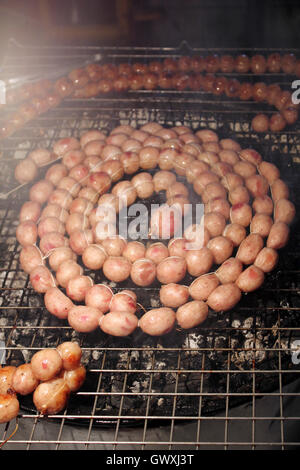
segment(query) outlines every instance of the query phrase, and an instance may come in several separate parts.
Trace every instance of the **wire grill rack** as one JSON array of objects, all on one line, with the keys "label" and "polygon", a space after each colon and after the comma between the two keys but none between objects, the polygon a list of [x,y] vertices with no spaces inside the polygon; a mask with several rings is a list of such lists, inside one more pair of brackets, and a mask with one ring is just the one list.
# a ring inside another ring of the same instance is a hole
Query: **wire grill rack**
[{"label": "wire grill rack", "polygon": [[[291,414],[287,404],[298,403],[300,390],[298,383],[299,369],[297,348],[300,343],[299,260],[300,256],[298,218],[292,227],[290,243],[280,252],[280,261],[276,269],[268,275],[262,288],[254,293],[245,295],[237,307],[226,313],[212,313],[201,327],[188,332],[177,330],[163,338],[148,338],[139,331],[128,338],[110,338],[98,331],[87,335],[76,333],[65,323],[48,314],[43,304],[43,298],[32,290],[28,277],[20,268],[18,261],[19,249],[15,236],[19,209],[29,193],[25,186],[5,200],[0,200],[0,361],[14,366],[29,361],[35,350],[47,347],[53,347],[66,340],[78,340],[83,350],[83,361],[87,367],[87,379],[82,389],[71,397],[65,411],[58,415],[41,418],[37,413],[30,397],[22,397],[17,431],[2,449],[174,449],[291,448],[299,446],[299,407],[295,406]],[[14,135],[0,143],[0,181],[1,193],[14,188],[13,170],[19,159],[38,146],[51,147],[56,139],[67,136],[79,136],[87,129],[98,128],[110,132],[117,124],[129,124],[138,127],[152,120],[167,126],[182,124],[195,129],[209,127],[216,130],[221,137],[234,137],[244,146],[252,146],[262,153],[263,158],[276,164],[291,190],[291,198],[299,210],[298,172],[300,159],[300,133],[298,124],[281,133],[257,135],[248,127],[252,115],[260,110],[270,114],[271,108],[249,102],[245,103],[212,97],[202,93],[157,91],[149,92],[140,91],[116,96],[99,97],[89,100],[66,100],[59,107],[29,123]],[[72,68],[80,61],[123,61],[146,60],[202,51],[184,44],[177,48],[24,48],[12,42],[2,68],[3,77],[27,75],[29,69],[40,76],[61,65]],[[157,284],[150,288],[137,290],[139,301],[146,308],[159,306]],[[0,441],[7,439],[16,425],[12,422],[8,425],[0,425]],[[274,80],[290,86],[285,76],[278,74]],[[92,273],[96,282],[100,280],[101,273]],[[121,287],[133,287],[126,280]],[[271,80],[267,73],[264,80]],[[230,49],[231,53],[242,52]],[[221,54],[223,50],[212,50]]]}]

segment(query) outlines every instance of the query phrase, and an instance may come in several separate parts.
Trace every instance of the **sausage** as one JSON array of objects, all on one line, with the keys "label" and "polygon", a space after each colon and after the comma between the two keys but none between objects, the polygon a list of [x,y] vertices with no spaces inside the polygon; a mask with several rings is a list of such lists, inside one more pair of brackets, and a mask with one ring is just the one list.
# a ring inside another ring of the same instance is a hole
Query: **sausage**
[{"label": "sausage", "polygon": [[[204,152],[202,152],[197,156],[198,160],[202,161],[206,163],[211,166],[215,164],[220,161],[220,160],[216,152],[209,150],[208,149],[208,144],[203,144],[203,148]],[[214,143],[210,143],[210,149],[213,144]]]},{"label": "sausage", "polygon": [[0,394],[0,423],[5,423],[10,421],[16,417],[18,416],[19,411],[20,407],[19,402],[17,398],[14,394]]},{"label": "sausage", "polygon": [[102,164],[98,167],[100,171],[102,171],[108,174],[110,178],[112,183],[118,181],[123,177],[124,173],[124,169],[122,163],[118,160],[107,159],[105,162],[101,163]]},{"label": "sausage", "polygon": [[250,225],[252,218],[252,209],[250,205],[245,203],[240,203],[233,205],[231,208],[230,215],[230,219],[233,224],[238,224],[247,227]]},{"label": "sausage", "polygon": [[217,133],[210,129],[202,129],[194,133],[199,138],[201,142],[205,143],[206,142],[218,142],[219,140]]},{"label": "sausage", "polygon": [[142,331],[151,336],[161,336],[166,334],[170,332],[173,328],[175,324],[176,318],[175,311],[168,307],[163,307],[161,308],[151,309],[144,314],[140,319],[138,325]]},{"label": "sausage", "polygon": [[205,206],[204,210],[205,214],[210,213],[219,213],[226,219],[224,220],[228,220],[230,216],[230,205],[227,200],[228,199],[218,198],[213,198],[215,199],[211,199]]},{"label": "sausage", "polygon": [[239,161],[239,157],[237,152],[233,150],[227,149],[223,149],[218,153],[221,162],[226,163],[232,167]]},{"label": "sausage", "polygon": [[[252,129],[256,132],[268,132],[269,128],[269,119],[267,115],[262,113],[259,113],[252,119],[251,124]],[[264,95],[266,98],[267,94],[267,90],[266,88]]]},{"label": "sausage", "polygon": [[49,198],[54,188],[53,184],[48,180],[44,179],[39,181],[33,185],[30,189],[29,193],[29,197],[31,201],[34,201],[42,205],[43,204],[49,200]]},{"label": "sausage", "polygon": [[58,267],[56,274],[56,279],[59,285],[63,287],[64,288],[66,288],[68,283],[70,279],[74,278],[83,273],[83,269],[82,268],[75,260],[70,259],[62,262]]},{"label": "sausage", "polygon": [[227,224],[223,232],[223,236],[230,239],[235,247],[239,246],[242,241],[246,236],[246,229],[244,226],[237,223]]},{"label": "sausage", "polygon": [[101,131],[96,129],[92,129],[83,133],[80,138],[80,144],[82,148],[88,143],[95,140],[104,140],[106,139],[106,135]]},{"label": "sausage", "polygon": [[58,219],[64,224],[65,224],[69,215],[68,211],[57,204],[54,204],[50,203],[46,205],[42,211],[40,218],[40,220],[42,220],[49,217],[54,217]]},{"label": "sausage", "polygon": [[175,196],[180,195],[188,197],[189,196],[189,192],[188,189],[185,184],[181,183],[183,182],[176,181],[167,188],[166,193],[166,198],[168,199]]},{"label": "sausage", "polygon": [[112,194],[118,197],[122,205],[127,206],[128,206],[132,205],[135,201],[137,197],[137,193],[136,189],[130,181],[123,180],[125,181],[118,182],[112,189]]},{"label": "sausage", "polygon": [[193,183],[193,188],[196,193],[196,194],[201,195],[204,190],[206,185],[210,183],[217,182],[219,182],[219,178],[216,174],[211,171],[203,171]]},{"label": "sausage", "polygon": [[28,154],[27,158],[29,158],[38,166],[36,167],[41,167],[49,163],[53,160],[59,157],[56,157],[58,156],[54,154],[48,150],[43,148],[37,148],[32,151]]},{"label": "sausage", "polygon": [[34,161],[29,158],[25,158],[25,159],[20,161],[17,165],[14,172],[14,176],[17,181],[21,184],[29,183],[29,182],[34,180],[37,177],[38,173],[38,167]]},{"label": "sausage", "polygon": [[39,203],[32,201],[26,201],[22,206],[19,215],[19,220],[20,222],[31,221],[36,223],[38,220],[41,214],[41,207]]},{"label": "sausage", "polygon": [[176,256],[185,257],[186,251],[187,240],[186,239],[182,237],[177,237],[179,238],[174,238],[169,241],[168,244],[169,255],[172,256]]},{"label": "sausage", "polygon": [[89,228],[89,219],[84,214],[77,212],[73,212],[73,213],[69,215],[67,220],[66,222],[65,229],[69,236],[75,231],[79,230],[83,230],[83,231],[88,228]]},{"label": "sausage", "polygon": [[161,242],[151,244],[146,250],[145,253],[145,258],[152,260],[155,264],[158,264],[163,260],[168,257],[169,257],[169,251],[166,245],[165,245]]},{"label": "sausage", "polygon": [[72,197],[77,197],[78,194],[81,188],[81,185],[73,178],[69,176],[66,176],[61,179],[57,186],[58,189],[63,189],[67,191],[71,194]]},{"label": "sausage", "polygon": [[89,216],[93,210],[93,206],[92,202],[85,198],[78,195],[78,197],[73,200],[69,208],[70,215],[71,214],[76,213],[80,213],[86,215],[84,216]]},{"label": "sausage", "polygon": [[137,285],[143,287],[151,285],[154,281],[156,277],[156,271],[157,269],[155,264],[152,260],[145,258],[135,260],[132,264],[130,275],[132,281]]},{"label": "sausage", "polygon": [[111,311],[103,316],[100,320],[99,325],[102,331],[112,336],[122,337],[130,335],[138,326],[138,318],[133,314],[126,311]]},{"label": "sausage", "polygon": [[31,363],[22,364],[17,367],[12,377],[12,389],[17,393],[24,396],[33,393],[35,389],[39,383],[39,380],[35,376],[32,369]]},{"label": "sausage", "polygon": [[87,186],[93,189],[99,193],[99,195],[101,195],[105,193],[110,189],[111,185],[111,180],[110,176],[106,173],[101,171],[97,171],[92,173],[87,177]]},{"label": "sausage", "polygon": [[151,146],[146,146],[142,147],[138,154],[139,156],[140,168],[147,170],[155,168],[158,164],[159,158],[160,153],[158,148]]},{"label": "sausage", "polygon": [[109,257],[110,256],[121,256],[127,244],[127,241],[118,235],[114,236],[105,238],[102,242],[102,246]]},{"label": "sausage", "polygon": [[36,408],[42,415],[46,415],[57,414],[66,407],[68,399],[70,394],[70,390],[66,382],[63,378],[55,378],[48,381],[40,383],[35,390],[33,394],[33,402]]},{"label": "sausage", "polygon": [[43,254],[46,255],[56,248],[66,246],[67,242],[67,240],[64,236],[64,235],[58,232],[50,232],[43,235],[43,236],[40,240],[39,247]]},{"label": "sausage", "polygon": [[264,246],[264,241],[261,235],[257,233],[252,233],[243,240],[238,249],[236,256],[243,264],[248,265],[253,264],[258,254]]},{"label": "sausage", "polygon": [[296,213],[295,205],[292,202],[285,198],[281,198],[276,201],[274,209],[274,221],[277,222],[282,222],[286,224],[291,224],[295,217]]},{"label": "sausage", "polygon": [[22,268],[27,274],[30,274],[33,269],[44,264],[41,251],[40,252],[39,248],[34,245],[30,246],[30,245],[23,247],[20,253],[19,261]]},{"label": "sausage", "polygon": [[272,199],[268,196],[267,195],[260,197],[256,197],[253,201],[252,205],[253,209],[256,213],[262,213],[267,215],[271,215],[273,214],[273,210],[274,208]]},{"label": "sausage", "polygon": [[115,145],[111,145],[107,144],[102,148],[101,154],[101,158],[104,160],[114,159],[116,158],[118,159],[122,152],[122,149],[119,147]]},{"label": "sausage", "polygon": [[68,323],[74,330],[78,332],[85,333],[93,331],[98,327],[100,319],[104,313],[97,308],[89,306],[76,305],[69,310],[68,315]]},{"label": "sausage", "polygon": [[285,182],[280,179],[276,179],[272,184],[271,187],[271,191],[273,202],[275,203],[280,199],[289,199],[289,189]]},{"label": "sausage", "polygon": [[136,312],[137,308],[136,298],[133,292],[125,290],[124,290],[115,294],[112,298],[109,307],[110,311],[120,311],[134,314]]},{"label": "sausage", "polygon": [[76,138],[72,137],[68,137],[66,138],[62,138],[56,141],[53,146],[53,152],[59,156],[63,156],[67,151],[73,150],[80,149],[80,143]]},{"label": "sausage", "polygon": [[217,276],[221,284],[234,283],[243,270],[243,265],[241,261],[236,257],[230,257],[221,264],[215,273]]},{"label": "sausage", "polygon": [[52,232],[56,232],[62,234],[66,233],[65,232],[65,227],[63,223],[56,217],[45,217],[39,222],[38,227],[38,236],[41,238],[48,233]]},{"label": "sausage", "polygon": [[58,247],[51,251],[48,260],[50,267],[55,271],[57,271],[59,266],[65,261],[69,260],[73,260],[76,261],[77,259],[76,253],[73,252],[70,247],[66,246],[61,246],[63,247]]},{"label": "sausage", "polygon": [[164,171],[168,171],[172,169],[173,169],[175,158],[178,154],[178,150],[170,148],[166,148],[166,149],[161,150],[159,155],[158,164],[159,168]]},{"label": "sausage", "polygon": [[193,160],[187,167],[185,173],[186,178],[189,183],[193,183],[198,177],[201,173],[206,172],[209,170],[209,165],[206,163],[202,161],[198,160]]},{"label": "sausage", "polygon": [[32,370],[34,377],[40,381],[47,381],[53,379],[61,371],[63,363],[60,355],[56,349],[51,348],[47,348],[38,351],[33,355],[30,362]]},{"label": "sausage", "polygon": [[24,247],[27,246],[31,246],[35,244],[37,240],[38,234],[38,229],[36,224],[32,221],[28,220],[28,221],[21,222],[17,227],[16,232],[16,238],[20,245]]},{"label": "sausage", "polygon": [[16,366],[6,366],[0,369],[0,394],[5,394],[14,392],[13,391],[12,383],[13,377],[13,376],[16,370]]},{"label": "sausage", "polygon": [[60,206],[62,208],[66,210],[69,210],[73,201],[73,199],[70,193],[66,190],[57,188],[51,193],[47,199],[49,204],[56,204]]},{"label": "sausage", "polygon": [[251,161],[245,160],[246,161],[241,160],[233,166],[234,173],[245,179],[256,174],[256,168],[255,164],[251,163]]},{"label": "sausage", "polygon": [[74,341],[67,341],[58,345],[56,349],[60,355],[62,359],[62,368],[67,371],[75,370],[79,367],[82,355],[82,351],[78,343]]},{"label": "sausage", "polygon": [[48,311],[52,314],[61,319],[66,319],[68,315],[68,311],[73,307],[73,303],[70,298],[65,295],[61,290],[56,287],[49,287],[45,293],[44,298],[45,306]]},{"label": "sausage", "polygon": [[121,282],[125,280],[130,276],[132,263],[125,258],[120,256],[109,256],[104,262],[102,267],[104,276],[110,280],[114,282]]},{"label": "sausage", "polygon": [[176,308],[186,303],[189,297],[189,291],[188,287],[180,284],[170,283],[171,284],[162,285],[159,293],[161,302],[165,307]]},{"label": "sausage", "polygon": [[185,249],[199,249],[207,245],[207,244],[211,237],[209,231],[204,227],[203,223],[199,223],[201,224],[193,224],[187,227],[184,232],[184,238],[186,241]]},{"label": "sausage", "polygon": [[39,265],[41,266],[36,266],[30,273],[30,281],[33,288],[36,292],[41,293],[45,293],[50,287],[54,287],[55,285],[55,280],[50,270],[45,266]]},{"label": "sausage", "polygon": [[245,183],[244,182],[243,177],[233,172],[231,173],[226,173],[226,174],[221,180],[221,182],[227,190],[231,191],[235,189],[236,187],[241,186]]},{"label": "sausage", "polygon": [[71,370],[65,370],[61,375],[61,376],[67,385],[69,389],[71,392],[75,392],[80,389],[84,382],[86,377],[86,371],[85,367],[81,364],[76,368]]},{"label": "sausage", "polygon": [[67,167],[63,164],[62,163],[58,163],[49,167],[45,175],[45,179],[50,182],[53,186],[57,186],[62,178],[68,175],[68,171]]},{"label": "sausage", "polygon": [[273,164],[269,162],[265,161],[263,161],[259,164],[258,169],[259,173],[266,178],[269,184],[271,185],[273,184],[275,180],[280,178],[280,172],[278,168]]},{"label": "sausage", "polygon": [[150,197],[154,192],[155,189],[154,184],[152,177],[149,173],[145,172],[143,172],[136,175],[132,178],[131,182],[135,189],[137,196],[138,197],[142,199]]},{"label": "sausage", "polygon": [[232,205],[243,203],[248,204],[250,200],[250,195],[248,190],[244,185],[240,185],[229,191],[228,199]]},{"label": "sausage", "polygon": [[257,289],[263,284],[264,280],[264,273],[261,269],[254,265],[251,265],[243,271],[239,276],[236,281],[236,284],[241,291],[244,292],[251,292]]},{"label": "sausage", "polygon": [[145,257],[146,248],[145,248],[144,244],[138,241],[129,241],[125,247],[122,256],[129,260],[132,264],[133,263],[137,260]]},{"label": "sausage", "polygon": [[222,263],[231,256],[233,251],[234,245],[232,241],[227,237],[221,235],[213,238],[208,242],[207,247],[211,252],[213,256],[213,260],[214,264],[220,264]]},{"label": "sausage", "polygon": [[205,204],[209,202],[212,199],[217,198],[221,198],[225,199],[227,197],[227,193],[223,186],[223,185],[218,182],[213,182],[206,185],[202,193],[202,200]]},{"label": "sausage", "polygon": [[211,237],[213,237],[220,236],[223,232],[225,228],[226,224],[226,220],[224,216],[221,213],[217,212],[209,212],[204,215],[202,221],[203,219],[203,225],[205,229],[207,229]]},{"label": "sausage", "polygon": [[187,264],[185,259],[177,256],[172,256],[165,259],[158,264],[156,270],[156,274],[158,281],[162,283],[162,284],[177,283],[179,282],[185,277],[187,268]]},{"label": "sausage", "polygon": [[278,255],[277,251],[272,248],[264,247],[258,254],[254,262],[254,265],[266,273],[272,271],[276,266],[278,262]]},{"label": "sausage", "polygon": [[151,213],[150,226],[150,234],[152,238],[169,239],[175,235],[182,224],[182,215],[180,210],[176,207],[171,207],[167,204],[163,204],[156,209]]},{"label": "sausage", "polygon": [[82,254],[82,261],[84,265],[85,266],[90,269],[95,270],[101,269],[107,257],[107,254],[105,250],[101,245],[95,244],[89,244],[84,250]]},{"label": "sausage", "polygon": [[119,159],[123,167],[125,174],[133,174],[137,172],[140,166],[140,161],[139,156],[137,153],[133,152],[125,152],[120,155]]},{"label": "sausage", "polygon": [[213,254],[209,248],[204,247],[198,250],[187,250],[185,253],[185,257],[187,268],[188,273],[192,276],[198,277],[203,274],[208,273],[212,266],[214,262],[214,258]]},{"label": "sausage", "polygon": [[84,300],[85,298],[86,293],[88,290],[93,284],[93,283],[92,279],[88,276],[83,275],[79,275],[79,276],[73,278],[68,281],[66,288],[66,292],[68,297],[74,301],[80,302]]},{"label": "sausage", "polygon": [[276,250],[284,247],[287,243],[289,238],[290,232],[289,226],[286,223],[282,222],[275,222],[271,228],[267,240],[266,245],[268,248],[272,248]]},{"label": "sausage", "polygon": [[84,230],[75,230],[75,231],[71,233],[69,240],[69,244],[72,250],[78,255],[82,255],[87,246],[94,243],[94,236],[92,231],[88,229]]},{"label": "sausage", "polygon": [[227,311],[231,309],[240,301],[241,297],[241,291],[236,284],[232,283],[227,283],[216,287],[210,294],[207,299],[207,303],[209,307],[213,310],[217,312],[223,311]]},{"label": "sausage", "polygon": [[95,284],[87,290],[85,298],[85,305],[91,307],[96,308],[102,312],[106,314],[109,310],[110,303],[113,296],[112,290],[107,286],[103,284]]},{"label": "sausage", "polygon": [[167,190],[169,186],[176,182],[176,175],[173,173],[169,171],[165,170],[159,170],[161,171],[157,171],[153,177],[154,190],[157,192],[161,191],[165,191]]},{"label": "sausage", "polygon": [[245,183],[247,188],[253,197],[261,197],[267,195],[267,194],[269,190],[269,184],[267,180],[264,176],[260,175],[253,175],[247,178],[246,177]]},{"label": "sausage", "polygon": [[250,224],[250,233],[256,233],[262,236],[263,237],[267,237],[273,224],[273,220],[272,219],[269,215],[262,213],[258,213],[254,215]]},{"label": "sausage", "polygon": [[189,287],[189,292],[191,297],[195,300],[203,300],[203,301],[207,300],[212,291],[220,284],[218,277],[215,273],[209,273],[200,276],[193,281]]},{"label": "sausage", "polygon": [[102,158],[102,152],[105,146],[105,140],[101,139],[97,139],[99,140],[92,140],[86,143],[82,148],[86,156],[97,156]]},{"label": "sausage", "polygon": [[176,318],[177,322],[181,328],[186,329],[193,328],[203,323],[206,319],[208,315],[208,307],[206,303],[200,300],[193,300],[179,307],[176,312]]},{"label": "sausage", "polygon": [[173,168],[177,174],[177,175],[184,176],[186,175],[186,171],[190,164],[195,161],[194,157],[190,154],[186,153],[181,153],[177,155],[174,157]]}]

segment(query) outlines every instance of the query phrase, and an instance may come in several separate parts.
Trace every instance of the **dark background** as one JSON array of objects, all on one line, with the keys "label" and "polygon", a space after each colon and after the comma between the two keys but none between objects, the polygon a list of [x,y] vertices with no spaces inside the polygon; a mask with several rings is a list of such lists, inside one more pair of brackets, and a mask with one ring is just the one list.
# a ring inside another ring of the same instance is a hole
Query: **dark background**
[{"label": "dark background", "polygon": [[[23,44],[80,44],[84,43],[105,45],[178,46],[184,39],[193,47],[297,47],[300,39],[300,0],[149,0],[63,0],[0,0],[0,42],[3,49],[8,38],[13,37]],[[64,35],[64,28],[68,28],[71,24],[73,28],[84,26],[87,30],[83,34]],[[101,34],[103,25],[115,24],[117,32]],[[125,32],[118,24],[118,12],[121,4],[122,18],[128,25]],[[91,34],[90,24],[98,28],[99,36]],[[55,27],[60,27],[60,35],[55,32]]]}]

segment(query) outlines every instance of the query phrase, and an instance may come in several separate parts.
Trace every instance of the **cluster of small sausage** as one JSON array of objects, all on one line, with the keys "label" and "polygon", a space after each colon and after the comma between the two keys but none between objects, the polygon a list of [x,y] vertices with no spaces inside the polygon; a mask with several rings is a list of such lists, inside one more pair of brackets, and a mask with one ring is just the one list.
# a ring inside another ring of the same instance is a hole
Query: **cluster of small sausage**
[{"label": "cluster of small sausage", "polygon": [[250,57],[244,54],[236,56],[212,54],[206,57],[198,56],[191,57],[183,56],[177,59],[173,58],[166,58],[160,61],[152,61],[147,64],[138,62],[133,64],[123,63],[116,65],[111,63],[103,64],[90,64],[83,68],[75,69],[70,72],[68,76],[60,78],[54,82],[44,79],[32,84],[26,84],[16,89],[7,91],[7,104],[23,103],[16,112],[12,114],[0,130],[0,137],[7,137],[31,120],[57,106],[66,98],[79,98],[86,99],[113,92],[124,92],[130,90],[146,90],[165,89],[204,91],[218,95],[225,94],[230,98],[237,98],[244,100],[264,101],[275,106],[278,111],[270,119],[265,115],[260,114],[253,119],[252,125],[254,130],[259,132],[274,131],[280,131],[288,124],[292,124],[298,119],[298,108],[291,100],[291,94],[277,85],[268,85],[263,82],[253,84],[249,82],[241,82],[234,78],[213,75],[220,72],[227,73],[247,73],[262,74],[266,72],[275,73],[281,72],[300,76],[300,61],[292,54],[286,54],[282,55],[275,53],[266,57],[259,54]]},{"label": "cluster of small sausage", "polygon": [[[240,301],[242,292],[251,292],[262,285],[266,273],[275,268],[278,258],[277,250],[286,245],[290,230],[289,226],[295,215],[295,207],[289,199],[289,189],[282,179],[276,166],[263,160],[258,152],[252,149],[243,149],[232,139],[220,139],[214,131],[207,129],[200,130],[195,133],[185,126],[165,128],[154,121],[136,129],[129,125],[118,126],[107,136],[99,130],[86,131],[78,141],[73,137],[57,140],[48,156],[61,157],[61,162],[53,164],[47,171],[44,178],[30,187],[30,200],[23,204],[16,233],[17,239],[21,245],[20,264],[28,275],[35,291],[43,294],[47,311],[67,321],[78,332],[88,332],[100,327],[105,333],[115,336],[127,336],[139,327],[148,335],[162,335],[170,331],[177,322],[181,328],[192,328],[203,322],[207,316],[209,307],[216,312],[229,310]],[[138,198],[148,198],[161,191],[165,191],[166,201],[150,218],[150,232],[156,232],[156,238],[161,238],[162,230],[167,228],[171,238],[168,243],[156,242],[147,246],[139,241],[128,241],[111,231],[112,225],[106,214],[116,214],[121,207],[132,205]],[[136,293],[130,290],[114,293],[107,285],[94,283],[91,277],[84,274],[83,266],[89,270],[102,270],[104,278],[117,283],[131,279],[135,285],[142,287],[150,286],[156,278],[161,283],[160,300],[163,307],[150,310],[138,318],[138,305]],[[189,226],[181,237],[176,237],[176,223],[189,205],[189,194],[187,186],[178,180],[176,175],[184,176],[205,205],[205,212],[201,223]],[[25,175],[29,182],[37,170],[25,172],[27,163],[35,161],[34,166],[44,161],[45,149],[38,149],[19,164],[24,167],[22,173],[16,168],[16,177]],[[188,243],[194,242],[201,226],[204,234],[203,246],[190,250]],[[189,287],[181,284],[187,273],[196,278]],[[97,229],[104,220],[104,230]],[[170,215],[161,218],[163,211]],[[160,171],[150,174],[158,166]],[[124,175],[132,179],[122,180]],[[210,272],[218,264],[218,270]]]},{"label": "cluster of small sausage", "polygon": [[33,402],[36,408],[41,414],[46,415],[56,414],[66,407],[69,396],[71,392],[75,392],[83,385],[86,375],[86,370],[81,361],[82,351],[77,342],[62,342],[56,349],[48,348],[40,350],[33,355],[30,362],[22,364],[17,367],[13,366],[5,366],[0,369],[0,423],[4,423],[9,421],[18,416],[20,407],[18,395],[23,396],[33,394]]}]

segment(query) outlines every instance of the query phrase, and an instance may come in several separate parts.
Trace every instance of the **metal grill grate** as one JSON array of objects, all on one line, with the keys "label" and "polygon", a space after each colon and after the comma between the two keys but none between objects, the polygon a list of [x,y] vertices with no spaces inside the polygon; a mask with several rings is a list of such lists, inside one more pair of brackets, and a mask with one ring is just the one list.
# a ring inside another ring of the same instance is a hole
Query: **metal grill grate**
[{"label": "metal grill grate", "polygon": [[[110,338],[98,331],[87,335],[75,333],[68,325],[48,314],[43,304],[43,297],[32,291],[27,275],[21,271],[18,261],[19,248],[15,237],[19,208],[29,193],[27,186],[0,202],[0,348],[4,348],[6,364],[17,365],[28,360],[37,349],[55,346],[65,340],[78,339],[83,350],[83,360],[88,369],[87,379],[81,390],[70,398],[67,409],[61,414],[47,418],[39,418],[29,396],[22,398],[18,429],[4,449],[171,449],[292,448],[300,444],[299,433],[289,434],[289,430],[299,427],[300,416],[296,406],[290,415],[288,404],[299,400],[299,365],[293,361],[294,342],[300,339],[299,264],[300,253],[297,220],[293,226],[290,243],[280,254],[280,261],[276,269],[268,275],[262,289],[245,296],[234,310],[223,314],[212,313],[204,326],[188,332],[177,330],[165,337],[152,339],[137,331],[131,338]],[[1,193],[14,188],[13,170],[18,160],[38,146],[51,147],[58,138],[72,135],[77,137],[87,129],[96,128],[109,131],[119,124],[129,124],[138,127],[151,120],[170,126],[181,124],[194,128],[207,127],[216,129],[220,136],[236,138],[243,146],[252,146],[262,153],[263,158],[276,164],[291,190],[291,198],[299,209],[298,172],[300,157],[300,128],[298,124],[281,133],[258,135],[249,129],[250,117],[259,110],[272,112],[268,106],[213,98],[202,93],[180,92],[140,92],[117,96],[99,97],[88,101],[68,99],[56,109],[29,123],[15,135],[1,142],[0,179]],[[50,65],[72,65],[100,53],[108,61],[148,59],[183,53],[183,49],[82,49],[21,49],[22,61],[18,61],[20,47],[14,47],[8,52],[2,72],[10,76],[18,62],[18,74],[23,75],[31,62],[34,73],[48,72]],[[158,285],[145,289],[137,289],[138,300],[146,308],[158,306]],[[0,426],[0,439],[5,440],[13,430],[14,422]],[[275,79],[282,82],[287,78],[279,74]],[[121,287],[133,287],[126,281]]]}]

